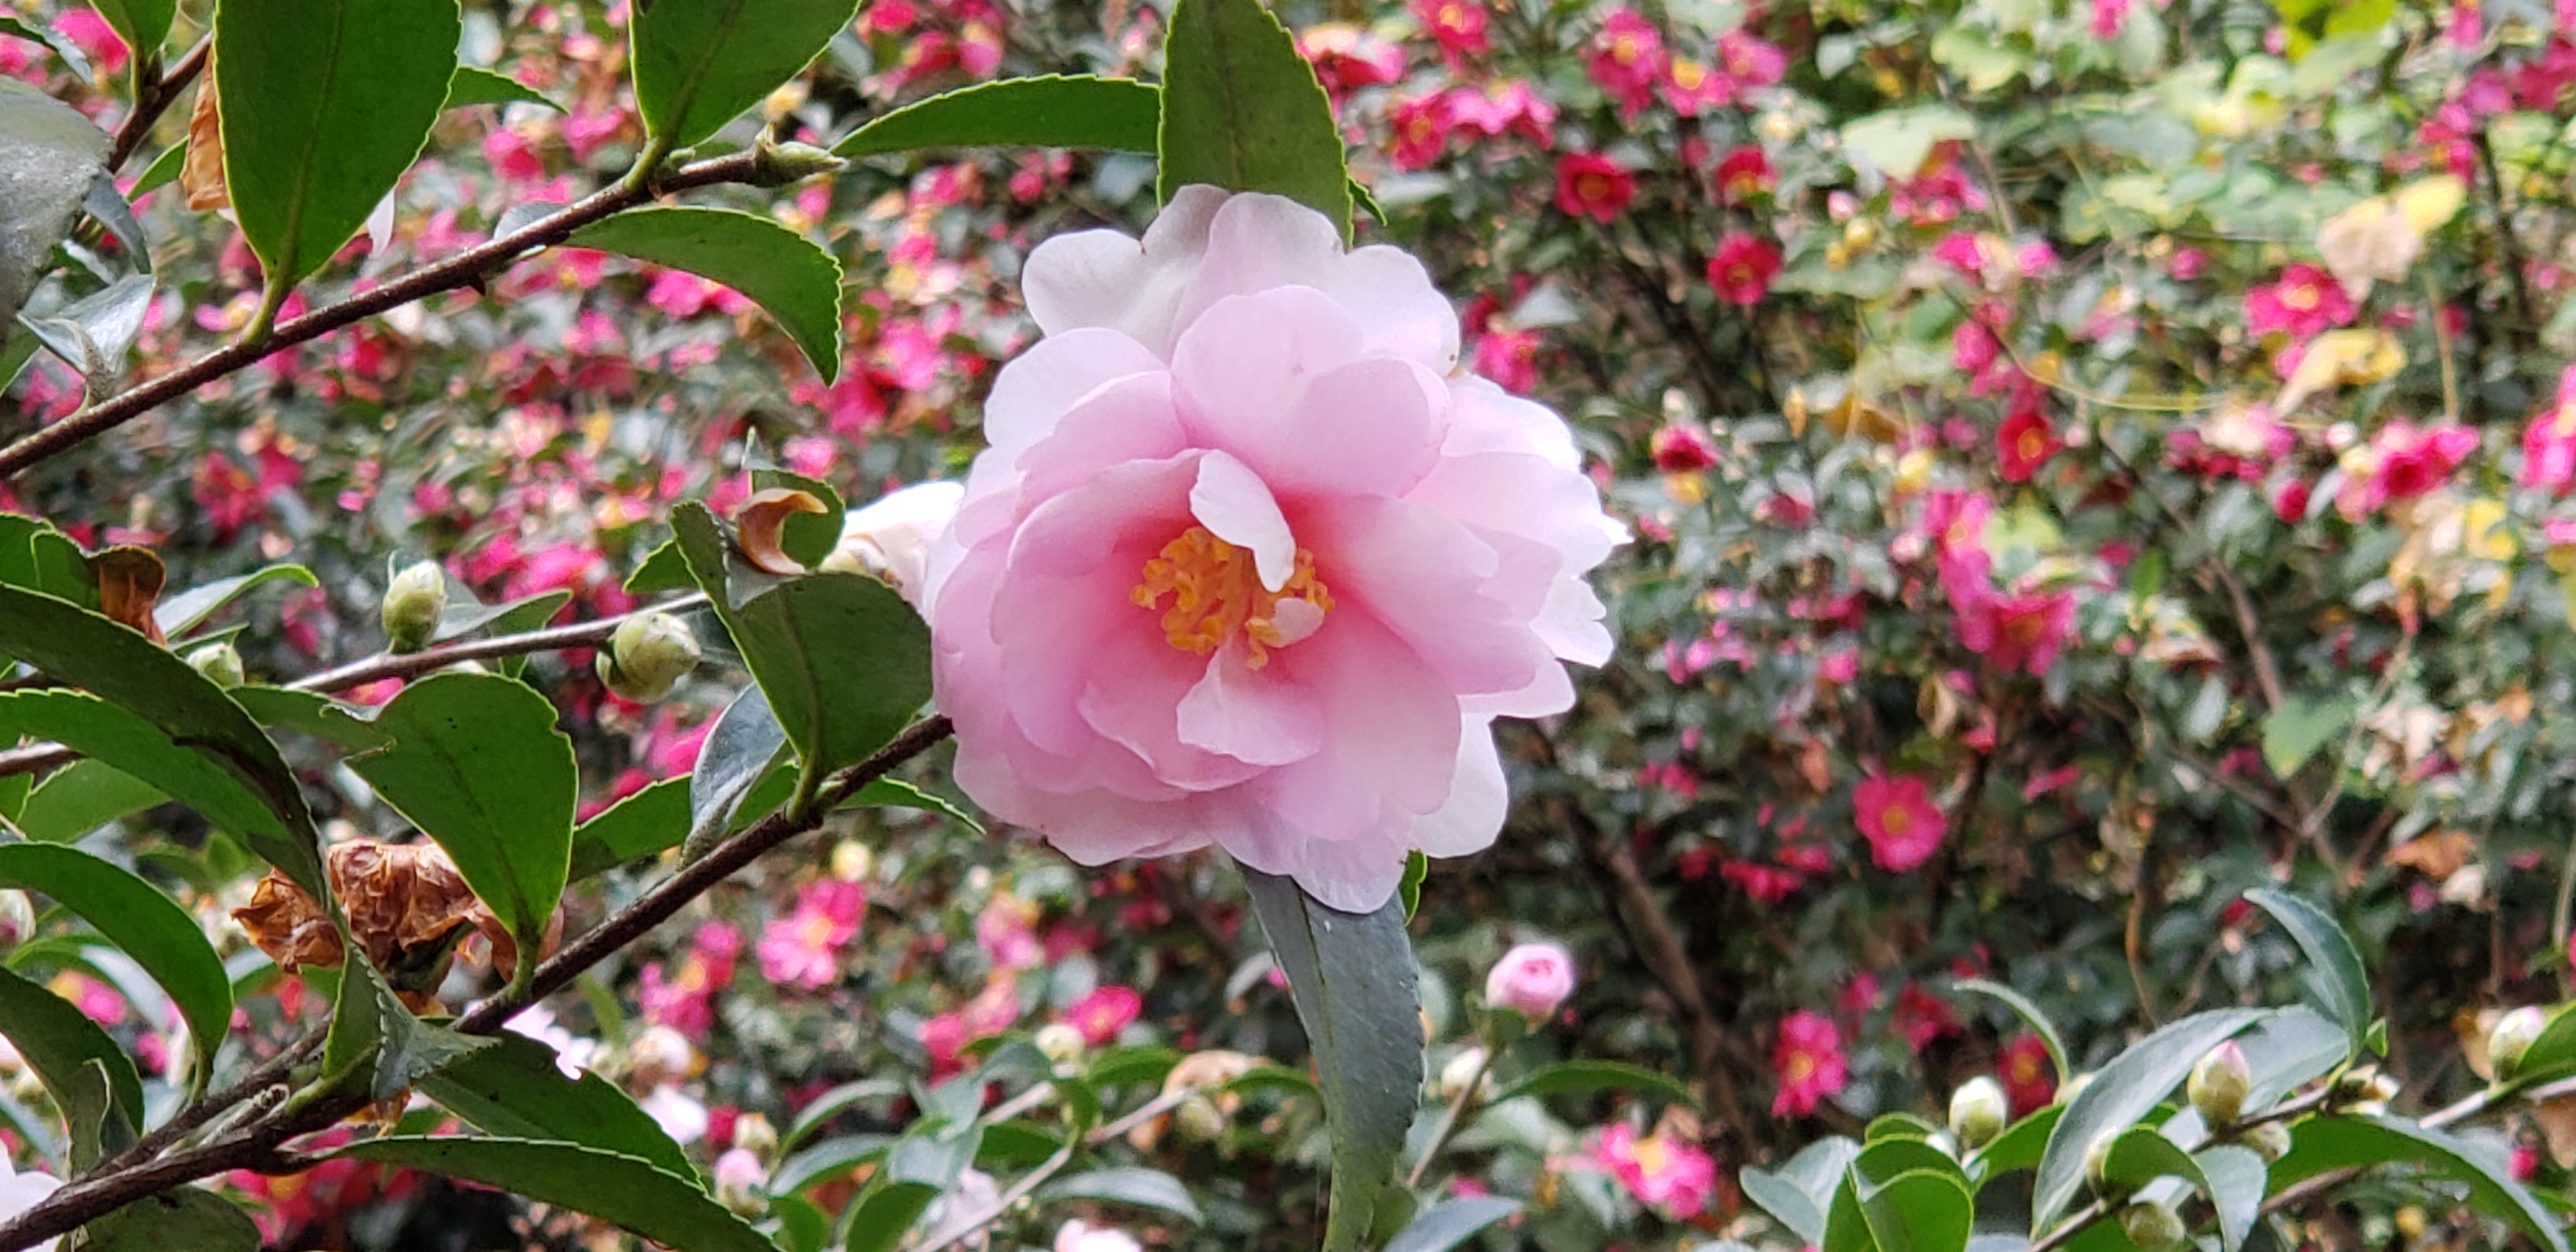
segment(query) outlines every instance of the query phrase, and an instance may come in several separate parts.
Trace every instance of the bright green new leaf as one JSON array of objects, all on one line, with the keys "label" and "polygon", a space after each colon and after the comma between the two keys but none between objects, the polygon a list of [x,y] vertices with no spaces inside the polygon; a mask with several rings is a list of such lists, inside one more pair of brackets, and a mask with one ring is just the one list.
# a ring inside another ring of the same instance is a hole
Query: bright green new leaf
[{"label": "bright green new leaf", "polygon": [[1159,194],[1167,203],[1184,185],[1197,184],[1282,195],[1322,212],[1347,239],[1353,210],[1343,143],[1327,96],[1287,30],[1258,0],[1180,0],[1172,12],[1167,37],[1159,152]]},{"label": "bright green new leaf", "polygon": [[226,186],[243,235],[262,263],[272,291],[283,291],[320,268],[351,238],[419,155],[448,94],[461,30],[457,0],[218,0],[213,20]]},{"label": "bright green new leaf", "polygon": [[638,110],[648,131],[671,150],[691,146],[709,137],[800,72],[855,18],[858,0],[655,0],[636,8],[633,23],[633,72]]},{"label": "bright green new leaf", "polygon": [[1975,1154],[1972,1162],[1978,1167],[1980,1181],[1989,1181],[2002,1174],[2035,1167],[2041,1158],[2047,1141],[2064,1110],[2064,1105],[2052,1105],[2036,1112],[2009,1127]]},{"label": "bright green new leaf", "polygon": [[0,1033],[20,1054],[62,1110],[76,1109],[84,1067],[94,1063],[105,1067],[115,1118],[127,1132],[140,1129],[144,1106],[141,1081],[133,1062],[100,1027],[77,1008],[36,983],[0,967]]},{"label": "bright green new leaf", "polygon": [[2047,1230],[2073,1201],[2084,1185],[2084,1155],[2099,1136],[2133,1127],[2183,1082],[2192,1067],[2212,1048],[2249,1029],[2268,1014],[2261,1009],[2228,1009],[2201,1013],[2175,1021],[2127,1048],[2099,1071],[2070,1102],[2048,1140],[2034,1180],[2032,1226],[2034,1236]]},{"label": "bright green new leaf", "polygon": [[934,148],[993,146],[1037,146],[1151,153],[1156,151],[1160,118],[1160,91],[1155,86],[1127,79],[1051,75],[978,84],[919,101],[868,121],[833,147],[835,155],[849,158],[878,153]]},{"label": "bright green new leaf", "polygon": [[[576,231],[568,242],[574,246],[600,249],[685,271],[732,288],[769,312],[827,383],[836,380],[841,364],[841,267],[827,250],[771,219],[731,210],[694,207],[647,207],[618,214]],[[673,0],[671,7],[683,7],[689,0]]]},{"label": "bright green new leaf", "polygon": [[460,65],[455,72],[445,106],[450,109],[486,104],[531,103],[562,113],[563,106],[514,78],[490,69]]},{"label": "bright green new leaf", "polygon": [[374,726],[395,738],[391,747],[350,760],[350,765],[390,804],[446,850],[475,894],[497,914],[518,942],[523,961],[536,952],[567,880],[579,777],[571,742],[556,728],[557,710],[543,696],[520,682],[485,674],[445,673],[412,683],[379,712]]},{"label": "bright green new leaf", "polygon": [[774,1245],[687,1180],[639,1158],[571,1143],[509,1138],[443,1138],[399,1136],[351,1144],[330,1153],[334,1157],[411,1168],[474,1182],[596,1217],[679,1252],[777,1252]]},{"label": "bright green new leaf", "polygon": [[196,1075],[210,1074],[214,1055],[229,1034],[233,1000],[224,966],[193,917],[168,896],[117,865],[74,848],[38,843],[0,844],[0,886],[40,892],[76,914],[141,966],[179,1008],[199,1060]]},{"label": "bright green new leaf", "polygon": [[257,1252],[262,1246],[259,1228],[236,1204],[212,1192],[189,1185],[147,1196],[83,1226],[83,1248],[89,1252]]},{"label": "bright green new leaf", "polygon": [[562,1072],[554,1049],[537,1039],[509,1035],[425,1078],[420,1086],[423,1093],[486,1133],[521,1138],[563,1141],[638,1157],[682,1179],[696,1176],[685,1150],[625,1093],[592,1072],[568,1079]]},{"label": "bright green new leaf", "polygon": [[1371,914],[1345,913],[1314,901],[1292,880],[1244,866],[1244,879],[1315,1055],[1327,1116],[1333,1159],[1325,1252],[1355,1252],[1370,1229],[1379,1194],[1389,1183],[1421,1096],[1423,1057],[1414,961],[1399,902],[1393,899]]},{"label": "bright green new leaf", "polygon": [[2359,1053],[2373,1017],[2367,971],[2350,936],[2331,914],[2306,899],[2268,888],[2246,892],[2245,899],[2265,910],[2288,931],[2306,957],[2312,973],[2309,983],[2327,1015],[2343,1027],[2349,1039],[2348,1057]]}]

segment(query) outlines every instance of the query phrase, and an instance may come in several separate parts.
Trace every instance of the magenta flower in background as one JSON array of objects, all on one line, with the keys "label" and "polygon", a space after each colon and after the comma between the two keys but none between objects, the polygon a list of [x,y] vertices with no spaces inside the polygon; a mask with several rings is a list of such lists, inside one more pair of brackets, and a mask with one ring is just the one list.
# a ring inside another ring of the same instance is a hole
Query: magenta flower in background
[{"label": "magenta flower in background", "polygon": [[1062,1020],[1080,1032],[1088,1046],[1097,1047],[1111,1043],[1123,1029],[1139,1017],[1142,1005],[1141,995],[1131,987],[1113,985],[1098,988],[1076,1001],[1063,1012]]},{"label": "magenta flower in background", "polygon": [[1772,1107],[1773,1116],[1804,1116],[1812,1114],[1822,1099],[1840,1092],[1847,1083],[1847,1066],[1838,1029],[1829,1018],[1809,1010],[1797,1010],[1784,1019],[1779,1026],[1773,1059],[1778,1088]]},{"label": "magenta flower in background", "polygon": [[1557,415],[1458,370],[1459,318],[1413,258],[1386,246],[1345,251],[1332,223],[1287,199],[1191,186],[1172,199],[1142,243],[1107,230],[1057,237],[1031,254],[1023,283],[1043,340],[997,375],[984,419],[993,446],[977,458],[955,525],[932,549],[927,595],[938,706],[957,724],[957,783],[998,818],[1035,829],[1086,865],[1218,845],[1256,869],[1291,876],[1326,905],[1365,912],[1390,897],[1410,850],[1454,857],[1491,844],[1507,803],[1490,720],[1562,711],[1573,697],[1561,660],[1599,664],[1612,643],[1584,575],[1621,540]]},{"label": "magenta flower in background", "polygon": [[1636,185],[1632,173],[1612,159],[1599,153],[1568,153],[1557,158],[1555,207],[1570,216],[1589,216],[1606,225],[1616,219],[1633,199]]},{"label": "magenta flower in background", "polygon": [[1621,1122],[1605,1128],[1594,1150],[1594,1160],[1609,1170],[1636,1199],[1675,1220],[1687,1220],[1707,1211],[1717,1191],[1716,1162],[1703,1148],[1664,1132],[1641,1137],[1633,1127]]},{"label": "magenta flower in background", "polygon": [[2001,671],[2021,670],[2034,677],[2045,676],[2074,627],[2074,597],[2064,590],[1982,594],[1958,606],[1960,642]]},{"label": "magenta flower in background", "polygon": [[1767,295],[1771,281],[1780,272],[1782,257],[1776,246],[1752,234],[1739,231],[1727,235],[1720,239],[1707,266],[1707,279],[1721,300],[1741,306],[1757,304]]},{"label": "magenta flower in background", "polygon": [[1490,970],[1484,990],[1488,1007],[1512,1009],[1535,1024],[1550,1018],[1575,988],[1574,965],[1571,953],[1559,944],[1541,942],[1520,944],[1507,951]]},{"label": "magenta flower in background", "polygon": [[1887,776],[1870,774],[1854,790],[1855,824],[1872,847],[1873,860],[1882,868],[1898,873],[1911,870],[1930,858],[1946,836],[1946,819],[1930,799],[1928,785],[1922,778],[1910,775]]},{"label": "magenta flower in background", "polygon": [[2338,280],[2316,265],[2298,264],[2288,266],[2274,283],[2255,286],[2246,292],[2243,306],[2247,332],[2257,336],[2283,332],[2303,341],[2330,329],[2351,324],[2355,316],[2354,306]]},{"label": "magenta flower in background", "polygon": [[838,978],[840,950],[856,935],[866,902],[866,891],[858,884],[832,879],[811,883],[800,890],[792,916],[770,921],[755,949],[764,975],[771,983],[816,991]]},{"label": "magenta flower in background", "polygon": [[1622,8],[1611,11],[1594,41],[1587,65],[1591,80],[1620,105],[1624,116],[1632,118],[1652,100],[1659,81],[1665,76],[1667,56],[1658,28],[1633,10]]}]

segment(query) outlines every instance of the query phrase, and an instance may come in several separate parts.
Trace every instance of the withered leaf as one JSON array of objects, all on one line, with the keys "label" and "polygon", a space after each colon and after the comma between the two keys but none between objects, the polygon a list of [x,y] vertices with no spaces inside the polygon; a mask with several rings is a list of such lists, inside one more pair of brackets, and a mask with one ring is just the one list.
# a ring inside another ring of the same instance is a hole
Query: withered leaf
[{"label": "withered leaf", "polygon": [[99,591],[102,614],[145,635],[156,644],[167,642],[153,615],[166,581],[166,569],[160,558],[148,549],[131,545],[111,547],[88,557],[88,564]]},{"label": "withered leaf", "polygon": [[215,82],[216,67],[209,63],[196,93],[188,129],[188,143],[179,177],[189,210],[202,212],[227,208],[230,204],[224,171],[224,156]]},{"label": "withered leaf", "polygon": [[795,513],[822,514],[830,510],[823,501],[809,492],[791,488],[768,488],[753,493],[736,515],[738,542],[747,561],[756,568],[772,575],[793,576],[808,572],[805,567],[782,550],[780,534],[788,517]]}]

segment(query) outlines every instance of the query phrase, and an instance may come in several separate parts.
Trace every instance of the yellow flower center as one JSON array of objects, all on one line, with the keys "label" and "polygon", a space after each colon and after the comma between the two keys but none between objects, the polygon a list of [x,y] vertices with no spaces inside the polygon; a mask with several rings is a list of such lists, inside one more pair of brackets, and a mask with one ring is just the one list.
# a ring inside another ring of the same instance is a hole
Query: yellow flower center
[{"label": "yellow flower center", "polygon": [[1663,1173],[1670,1160],[1670,1152],[1661,1135],[1638,1140],[1633,1146],[1633,1157],[1642,1174],[1654,1177]]},{"label": "yellow flower center", "polygon": [[2023,431],[2017,441],[2017,452],[2023,460],[2035,460],[2047,453],[2047,436],[2036,428]]},{"label": "yellow flower center", "polygon": [[1813,1077],[1816,1069],[1816,1059],[1806,1051],[1797,1051],[1790,1055],[1783,1069],[1784,1085],[1795,1086],[1805,1083]]},{"label": "yellow flower center", "polygon": [[1903,806],[1888,806],[1881,811],[1880,823],[1883,830],[1889,837],[1901,837],[1909,831],[1913,821],[1910,811]]},{"label": "yellow flower center", "polygon": [[2285,307],[2298,312],[2306,312],[2314,309],[2320,304],[2321,295],[2313,285],[2302,284],[2287,288],[2282,292],[2281,301]]},{"label": "yellow flower center", "polygon": [[[1171,647],[1205,656],[1241,634],[1248,668],[1265,667],[1269,648],[1285,646],[1309,635],[1334,603],[1329,591],[1314,575],[1312,554],[1302,547],[1295,550],[1293,571],[1277,592],[1263,587],[1253,553],[1217,538],[1203,526],[1192,525],[1142,565],[1141,580],[1130,593],[1135,604],[1148,609],[1164,609],[1159,622]],[[1282,612],[1285,605],[1304,605]]]}]

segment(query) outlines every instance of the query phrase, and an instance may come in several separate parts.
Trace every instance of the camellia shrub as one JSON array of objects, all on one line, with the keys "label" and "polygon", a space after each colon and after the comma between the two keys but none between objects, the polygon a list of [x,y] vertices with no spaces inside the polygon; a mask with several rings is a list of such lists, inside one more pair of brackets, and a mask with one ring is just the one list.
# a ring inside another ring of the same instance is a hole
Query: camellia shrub
[{"label": "camellia shrub", "polygon": [[0,15],[0,656],[0,1248],[1381,1248],[2136,1249],[2521,1243],[2561,1251],[2576,1136],[2566,733],[2576,581],[2576,315],[2567,240],[2576,15],[2536,3],[2250,0],[1589,4],[708,0],[463,6],[452,0],[109,0]]}]

